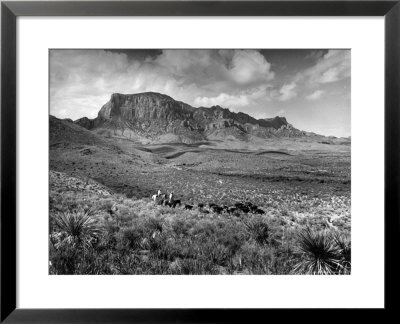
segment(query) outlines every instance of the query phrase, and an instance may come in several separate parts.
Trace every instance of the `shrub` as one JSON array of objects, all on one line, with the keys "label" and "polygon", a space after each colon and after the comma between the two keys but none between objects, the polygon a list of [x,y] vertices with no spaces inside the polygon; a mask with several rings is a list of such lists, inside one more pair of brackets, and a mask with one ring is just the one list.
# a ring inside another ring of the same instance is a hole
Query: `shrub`
[{"label": "shrub", "polygon": [[159,219],[155,218],[151,217],[153,218],[149,218],[145,223],[146,228],[153,234],[155,232],[162,232],[163,228],[163,221]]},{"label": "shrub", "polygon": [[96,220],[93,216],[95,210],[88,210],[85,212],[75,212],[63,213],[57,214],[54,218],[54,225],[58,228],[59,232],[62,232],[66,234],[65,240],[71,242],[75,242],[78,244],[83,243],[84,246],[92,246],[93,243],[97,241],[97,237],[102,232]]},{"label": "shrub", "polygon": [[298,238],[301,255],[300,261],[295,265],[294,270],[295,273],[300,274],[326,275],[337,274],[340,267],[340,257],[339,250],[335,244],[331,237],[321,232],[314,232],[308,227],[299,233]]},{"label": "shrub", "polygon": [[336,232],[333,237],[335,243],[338,249],[339,257],[340,255],[340,262],[341,268],[339,272],[345,274],[350,274],[351,266],[351,242],[349,238],[344,235],[337,232]]},{"label": "shrub", "polygon": [[246,226],[247,231],[250,235],[258,244],[263,245],[264,245],[269,243],[270,235],[270,228],[268,224],[261,220],[254,220],[250,221],[244,222],[245,228]]},{"label": "shrub", "polygon": [[176,235],[180,236],[184,236],[188,235],[190,229],[192,224],[190,222],[180,219],[176,219],[171,225],[173,231]]},{"label": "shrub", "polygon": [[138,227],[132,226],[133,227],[125,228],[121,229],[115,236],[116,242],[116,246],[117,250],[130,250],[128,249],[136,250],[140,248],[143,241],[144,237],[142,229]]}]

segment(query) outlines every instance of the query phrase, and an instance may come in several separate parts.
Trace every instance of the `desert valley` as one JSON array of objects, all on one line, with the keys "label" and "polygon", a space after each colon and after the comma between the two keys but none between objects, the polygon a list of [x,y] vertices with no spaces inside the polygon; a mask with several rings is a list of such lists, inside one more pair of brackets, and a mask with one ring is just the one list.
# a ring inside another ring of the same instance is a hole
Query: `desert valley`
[{"label": "desert valley", "polygon": [[[350,274],[350,216],[351,198],[350,157],[351,139],[324,136],[297,129],[283,117],[256,119],[244,113],[236,113],[218,106],[196,108],[159,93],[148,92],[136,94],[112,94],[94,119],[82,118],[74,121],[50,116],[49,122],[50,142],[50,274]],[[169,205],[168,197],[172,191],[174,204]]]}]

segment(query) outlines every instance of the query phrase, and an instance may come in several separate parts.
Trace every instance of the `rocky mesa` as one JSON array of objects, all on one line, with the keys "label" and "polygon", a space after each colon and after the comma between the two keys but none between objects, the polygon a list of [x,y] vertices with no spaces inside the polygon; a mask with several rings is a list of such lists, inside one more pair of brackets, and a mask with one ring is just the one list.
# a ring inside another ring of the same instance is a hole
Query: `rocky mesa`
[{"label": "rocky mesa", "polygon": [[135,94],[124,94],[114,93],[108,102],[103,105],[95,119],[84,117],[73,122],[89,130],[107,129],[113,133],[129,137],[133,134],[152,139],[169,134],[177,135],[183,142],[221,138],[228,136],[232,136],[239,139],[247,139],[252,136],[263,138],[280,137],[300,137],[307,136],[306,132],[297,129],[287,122],[286,117],[278,117],[267,119],[256,119],[242,112],[236,113],[219,106],[196,108],[163,94],[151,92]]}]

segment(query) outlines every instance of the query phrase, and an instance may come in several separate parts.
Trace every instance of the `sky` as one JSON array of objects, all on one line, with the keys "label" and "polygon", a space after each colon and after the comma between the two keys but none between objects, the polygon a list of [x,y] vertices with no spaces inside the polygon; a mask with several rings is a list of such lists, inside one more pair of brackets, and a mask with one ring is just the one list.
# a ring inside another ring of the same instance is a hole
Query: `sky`
[{"label": "sky", "polygon": [[150,91],[168,95],[176,100],[182,101],[195,107],[219,105],[232,111],[246,113],[258,119],[282,116],[296,128],[321,134],[342,137],[350,136],[351,96],[351,51],[334,49],[260,49],[138,50],[117,49],[93,50],[56,50],[50,50],[50,114],[60,118],[70,118],[74,120],[82,117],[95,118],[101,108],[110,98],[112,93],[131,94]]}]

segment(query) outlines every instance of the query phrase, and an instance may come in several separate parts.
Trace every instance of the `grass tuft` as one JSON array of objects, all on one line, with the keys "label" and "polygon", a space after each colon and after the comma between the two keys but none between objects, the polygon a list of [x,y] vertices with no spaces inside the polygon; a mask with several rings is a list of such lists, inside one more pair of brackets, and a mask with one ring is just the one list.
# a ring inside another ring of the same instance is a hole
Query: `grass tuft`
[{"label": "grass tuft", "polygon": [[334,240],[329,236],[321,232],[314,232],[308,227],[298,234],[299,247],[301,255],[301,260],[294,266],[294,273],[299,274],[326,275],[338,274],[339,269],[341,268],[340,259],[340,252],[338,247],[334,244]]}]

